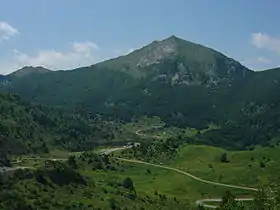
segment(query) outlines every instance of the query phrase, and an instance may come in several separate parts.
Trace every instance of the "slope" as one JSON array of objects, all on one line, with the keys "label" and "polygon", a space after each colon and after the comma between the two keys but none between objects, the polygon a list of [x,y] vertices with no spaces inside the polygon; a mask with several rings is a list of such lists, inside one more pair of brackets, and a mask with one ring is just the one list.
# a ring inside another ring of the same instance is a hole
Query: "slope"
[{"label": "slope", "polygon": [[219,79],[243,77],[252,72],[251,71],[239,63],[215,50],[204,46],[181,39],[175,36],[171,36],[161,41],[156,41],[125,56],[109,60],[96,65],[100,67],[119,71],[123,71],[130,74],[135,77],[146,76],[152,74],[155,76],[162,76],[162,71],[154,64],[166,63],[171,62],[173,65],[173,69],[169,69],[169,71],[163,73],[171,73],[173,77],[175,72],[177,75],[173,80],[177,78],[182,82],[189,83],[195,82],[199,83],[203,82],[202,79],[207,80],[207,82],[214,83],[216,79],[221,78]]},{"label": "slope", "polygon": [[26,153],[31,152],[35,153],[40,152],[48,152],[50,147],[56,147],[69,150],[76,150],[85,149],[90,147],[90,142],[92,143],[109,134],[110,132],[101,127],[96,123],[91,123],[79,116],[69,115],[59,110],[43,107],[45,106],[33,106],[20,100],[18,96],[11,94],[0,94],[0,142],[1,148],[4,152],[19,153]]},{"label": "slope", "polygon": [[273,69],[262,72],[256,72],[250,79],[236,87],[232,90],[228,101],[231,106],[228,106],[228,119],[224,121],[224,123],[220,124],[220,129],[209,131],[198,137],[203,142],[211,142],[215,145],[225,146],[236,145],[239,149],[244,148],[250,148],[250,146],[258,144],[265,146],[279,142],[280,138],[279,125],[280,127],[280,94],[279,96],[280,90],[279,86],[280,80],[280,68],[276,69]]},{"label": "slope", "polygon": [[23,77],[13,77],[0,88],[5,91],[18,93],[24,99],[36,103],[60,107],[73,111],[89,113],[93,116],[99,114],[111,119],[118,119],[127,121],[143,115],[156,115],[161,117],[166,123],[181,126],[204,127],[210,121],[218,123],[224,115],[224,111],[228,105],[227,101],[228,95],[233,87],[250,77],[253,73],[239,63],[212,49],[172,36],[164,40],[154,42],[128,55],[107,61],[91,66],[70,71],[60,71],[43,74],[30,73]]},{"label": "slope", "polygon": [[45,68],[40,66],[36,67],[28,66],[24,66],[24,67],[10,74],[9,73],[9,77],[22,77],[26,76],[30,74],[42,74],[50,72],[51,70]]}]

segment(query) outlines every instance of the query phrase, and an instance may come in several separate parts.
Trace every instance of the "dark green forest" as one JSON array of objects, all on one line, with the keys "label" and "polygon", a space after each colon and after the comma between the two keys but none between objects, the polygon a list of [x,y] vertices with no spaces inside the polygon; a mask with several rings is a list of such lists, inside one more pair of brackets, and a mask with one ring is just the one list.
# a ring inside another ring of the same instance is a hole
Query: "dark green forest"
[{"label": "dark green forest", "polygon": [[48,108],[42,105],[37,105],[35,106],[21,100],[17,95],[8,93],[9,94],[0,94],[0,118],[1,150],[11,153],[48,153],[49,149],[56,147],[71,151],[82,150],[86,149],[89,145],[94,143],[101,139],[106,139],[110,133],[110,129],[107,129],[105,122],[90,121],[78,115],[70,114],[58,109]]}]

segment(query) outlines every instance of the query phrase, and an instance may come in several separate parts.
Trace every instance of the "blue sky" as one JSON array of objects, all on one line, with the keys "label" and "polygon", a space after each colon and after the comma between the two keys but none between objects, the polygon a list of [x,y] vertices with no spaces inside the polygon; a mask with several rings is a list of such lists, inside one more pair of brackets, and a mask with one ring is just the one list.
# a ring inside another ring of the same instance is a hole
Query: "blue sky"
[{"label": "blue sky", "polygon": [[134,49],[139,48],[155,40],[160,40],[172,35],[178,36],[184,39],[205,45],[214,48],[239,61],[249,67],[258,70],[280,66],[280,28],[278,23],[280,19],[280,0],[265,1],[259,0],[211,0],[120,0],[26,0],[22,1],[16,0],[0,0],[0,73],[6,74],[24,65],[40,65],[53,69],[68,69],[80,66],[89,65],[102,60],[127,53]]}]

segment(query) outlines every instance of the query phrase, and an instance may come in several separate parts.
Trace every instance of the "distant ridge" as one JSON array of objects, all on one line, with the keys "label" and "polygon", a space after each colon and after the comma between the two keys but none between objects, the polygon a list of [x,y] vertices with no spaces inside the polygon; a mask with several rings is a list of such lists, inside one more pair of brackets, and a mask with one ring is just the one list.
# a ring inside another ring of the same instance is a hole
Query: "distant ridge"
[{"label": "distant ridge", "polygon": [[10,76],[21,77],[26,76],[33,73],[40,73],[40,74],[49,72],[52,71],[41,66],[36,67],[30,66],[24,66],[24,67],[16,71],[11,73],[11,74],[8,75]]}]

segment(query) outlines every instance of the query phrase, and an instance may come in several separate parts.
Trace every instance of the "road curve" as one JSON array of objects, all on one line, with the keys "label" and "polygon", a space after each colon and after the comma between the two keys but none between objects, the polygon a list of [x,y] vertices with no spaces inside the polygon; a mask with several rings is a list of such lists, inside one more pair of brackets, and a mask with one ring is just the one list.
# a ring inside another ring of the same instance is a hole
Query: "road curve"
[{"label": "road curve", "polygon": [[60,161],[65,161],[68,159],[66,158],[51,158],[37,157],[32,158],[31,156],[31,158],[27,157],[23,157],[20,159],[25,160],[45,160]]},{"label": "road curve", "polygon": [[[116,157],[113,159],[116,159],[125,162],[129,162],[138,164],[142,164],[151,166],[165,169],[179,173],[187,176],[195,180],[199,181],[203,183],[224,187],[238,189],[252,191],[258,191],[258,189],[250,187],[241,186],[226,184],[211,181],[200,178],[189,173],[175,168],[170,167],[146,162],[138,160],[134,160],[122,158],[118,158]],[[195,201],[196,205],[200,205],[207,208],[217,208],[217,206],[205,204],[205,202],[220,202],[223,200],[220,198],[210,198],[208,199],[202,199]],[[122,147],[118,147],[109,149],[104,149],[99,152],[103,154],[107,155],[116,151],[128,149],[132,147],[133,146],[126,146]],[[40,158],[24,158],[27,159],[35,159],[59,161],[64,161],[68,159]],[[255,200],[252,198],[236,198],[237,201],[250,201]],[[144,136],[146,135],[139,132],[144,131],[140,129],[135,132],[135,134],[140,136]],[[159,128],[163,126],[161,126],[153,126],[153,128]],[[18,168],[20,167],[13,169],[14,170],[20,169]]]},{"label": "road curve", "polygon": [[[207,199],[204,199],[198,200],[195,202],[198,207],[200,205],[207,208],[217,208],[217,206],[213,205],[205,204],[205,202],[220,202],[223,200],[220,198],[211,198]],[[253,198],[235,198],[236,201],[252,201],[255,199]]]},{"label": "road curve", "polygon": [[[199,181],[203,183],[219,186],[224,187],[238,189],[252,191],[258,191],[258,189],[250,187],[241,186],[226,184],[215,182],[203,179],[195,176],[187,172],[174,168],[166,166],[159,165],[146,162],[137,160],[133,160],[122,158],[114,158],[121,161],[134,163],[147,165],[151,166],[165,169],[173,171],[187,176],[195,180]],[[212,198],[208,199],[204,199],[198,200],[194,203],[199,206],[200,205],[207,208],[217,208],[217,206],[205,204],[205,202],[220,202],[223,200],[220,198]],[[237,198],[234,200],[241,201],[251,201],[255,199],[251,198]]]},{"label": "road curve", "polygon": [[254,191],[258,191],[258,189],[249,187],[233,185],[220,183],[219,182],[215,182],[203,179],[195,176],[187,172],[174,168],[166,166],[159,165],[146,162],[137,160],[133,160],[121,158],[114,158],[120,160],[120,161],[129,162],[148,165],[155,167],[163,168],[168,170],[175,171],[175,172],[183,174],[195,180],[208,184],[225,187],[230,188],[240,189],[245,190]]}]

